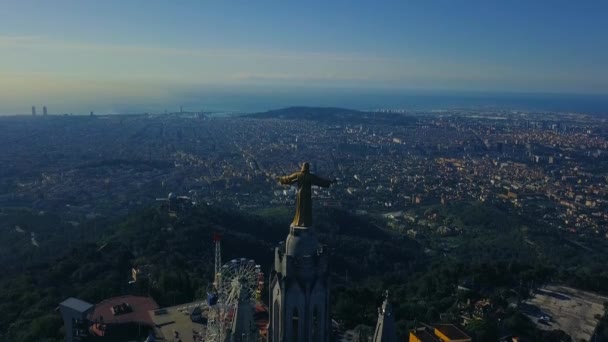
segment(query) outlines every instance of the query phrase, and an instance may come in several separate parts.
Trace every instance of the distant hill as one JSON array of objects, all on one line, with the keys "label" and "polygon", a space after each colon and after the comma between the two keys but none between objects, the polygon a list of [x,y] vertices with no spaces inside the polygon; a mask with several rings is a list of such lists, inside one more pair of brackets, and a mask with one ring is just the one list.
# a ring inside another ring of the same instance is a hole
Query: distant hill
[{"label": "distant hill", "polygon": [[331,123],[364,123],[368,122],[381,123],[402,124],[412,121],[412,117],[408,117],[400,114],[370,112],[360,111],[351,109],[332,107],[307,107],[299,106],[295,107],[290,107],[258,113],[245,115],[249,118],[270,119],[303,120],[319,121]]},{"label": "distant hill", "polygon": [[318,120],[337,119],[341,118],[345,119],[350,118],[360,118],[367,114],[367,113],[356,110],[333,107],[313,107],[296,106],[273,110],[265,112],[250,114],[246,116],[256,118],[273,118],[295,120]]}]

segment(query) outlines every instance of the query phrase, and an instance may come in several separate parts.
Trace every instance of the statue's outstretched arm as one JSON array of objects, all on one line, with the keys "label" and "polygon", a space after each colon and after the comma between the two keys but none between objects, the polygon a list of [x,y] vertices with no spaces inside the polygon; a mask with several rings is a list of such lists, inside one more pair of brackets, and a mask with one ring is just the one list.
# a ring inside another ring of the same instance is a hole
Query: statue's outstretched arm
[{"label": "statue's outstretched arm", "polygon": [[292,184],[296,182],[298,177],[298,173],[295,173],[288,176],[284,176],[280,177],[277,178],[280,183],[280,184],[287,185]]},{"label": "statue's outstretched arm", "polygon": [[318,186],[327,188],[328,187],[333,183],[334,183],[334,181],[328,180],[315,175],[312,175],[312,184]]}]

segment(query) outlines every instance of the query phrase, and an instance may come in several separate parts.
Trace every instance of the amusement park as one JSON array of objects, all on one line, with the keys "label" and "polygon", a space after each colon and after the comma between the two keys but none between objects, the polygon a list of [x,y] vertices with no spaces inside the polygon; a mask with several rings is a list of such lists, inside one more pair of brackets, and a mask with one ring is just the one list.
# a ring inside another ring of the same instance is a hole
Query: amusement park
[{"label": "amusement park", "polygon": [[[147,342],[160,341],[183,342],[254,342],[267,340],[268,318],[268,310],[260,298],[264,287],[264,274],[254,260],[239,257],[222,264],[221,253],[221,234],[213,233],[213,244],[215,253],[213,282],[208,286],[206,299],[169,307],[160,308],[152,298],[128,295],[107,299],[96,305],[91,304],[76,298],[69,298],[60,304],[59,309],[64,319],[66,330],[66,341],[72,342],[99,341],[143,341]],[[136,276],[144,277],[145,267],[133,271],[134,281]]]}]

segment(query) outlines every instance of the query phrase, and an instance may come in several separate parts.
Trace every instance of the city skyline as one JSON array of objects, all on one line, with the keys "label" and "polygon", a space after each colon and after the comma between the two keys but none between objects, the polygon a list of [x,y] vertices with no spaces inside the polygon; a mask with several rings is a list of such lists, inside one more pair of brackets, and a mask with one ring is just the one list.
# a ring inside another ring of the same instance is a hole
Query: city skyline
[{"label": "city skyline", "polygon": [[131,108],[142,110],[189,102],[192,97],[210,97],[209,102],[226,103],[216,99],[237,94],[247,96],[311,94],[299,104],[317,105],[314,94],[350,91],[359,93],[432,92],[486,92],[608,94],[608,49],[603,38],[608,29],[602,15],[608,7],[601,2],[578,4],[567,2],[454,2],[412,3],[388,2],[381,5],[359,2],[308,3],[305,7],[295,3],[268,3],[252,7],[243,2],[209,4],[190,1],[177,4],[108,1],[103,3],[60,1],[52,3],[26,1],[5,4],[0,19],[0,47],[4,51],[0,56],[0,113],[25,113],[31,103],[47,103],[60,112],[114,112]]}]

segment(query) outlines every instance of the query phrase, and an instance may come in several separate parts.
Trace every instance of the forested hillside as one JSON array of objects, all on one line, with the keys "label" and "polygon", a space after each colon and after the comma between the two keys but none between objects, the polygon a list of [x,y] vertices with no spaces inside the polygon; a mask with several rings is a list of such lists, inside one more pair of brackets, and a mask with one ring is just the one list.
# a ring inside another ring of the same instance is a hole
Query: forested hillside
[{"label": "forested hillside", "polygon": [[[44,214],[21,211],[3,211],[1,262],[6,272],[0,283],[0,341],[60,341],[62,334],[62,323],[55,309],[60,301],[74,295],[94,304],[108,297],[125,294],[149,294],[162,306],[173,305],[204,297],[212,277],[213,259],[212,233],[222,233],[222,251],[224,261],[239,257],[254,259],[268,274],[273,260],[273,247],[287,236],[291,209],[281,208],[245,214],[216,207],[200,206],[171,217],[164,208],[152,207],[115,222],[97,219],[76,227]],[[441,238],[431,231],[421,231],[415,239],[384,228],[382,218],[352,215],[346,211],[320,207],[315,218],[320,240],[327,245],[331,253],[333,317],[348,327],[362,325],[362,331],[369,330],[374,323],[383,291],[389,289],[399,330],[403,333],[417,322],[434,322],[458,315],[459,303],[486,297],[504,307],[512,298],[524,298],[537,284],[557,282],[604,293],[608,292],[608,274],[602,261],[606,251],[602,244],[590,239],[587,253],[575,253],[581,246],[571,244],[567,237],[530,225],[522,219],[514,218],[504,209],[478,203],[463,203],[458,205],[421,208],[422,214],[458,228],[459,234]],[[470,327],[471,333],[481,341],[490,340],[506,329],[540,340],[555,338],[537,331],[530,321],[513,310],[508,310],[500,317],[491,317]],[[153,264],[154,271],[149,281],[129,284],[131,266]],[[459,293],[456,288],[463,284],[475,290],[468,294]],[[33,246],[29,232],[36,232],[38,246]]]}]

